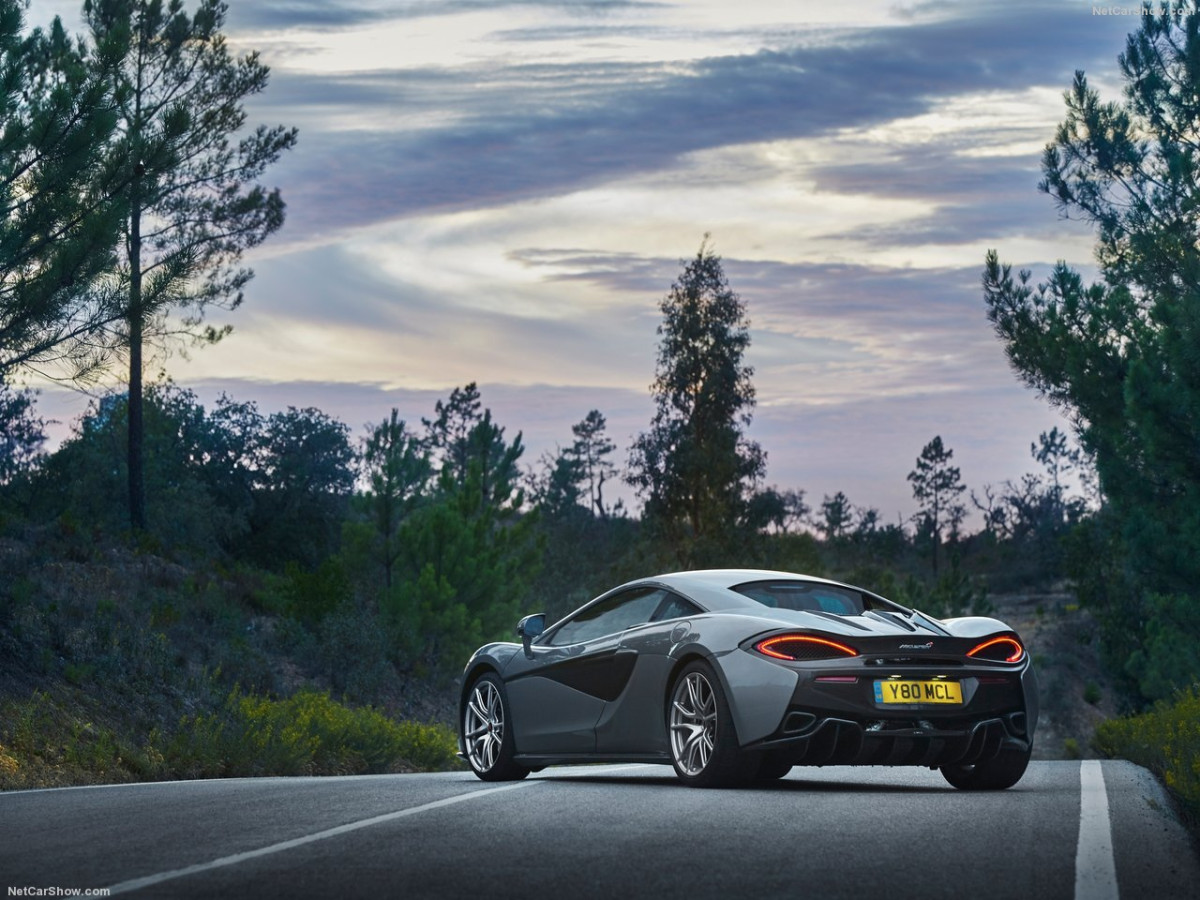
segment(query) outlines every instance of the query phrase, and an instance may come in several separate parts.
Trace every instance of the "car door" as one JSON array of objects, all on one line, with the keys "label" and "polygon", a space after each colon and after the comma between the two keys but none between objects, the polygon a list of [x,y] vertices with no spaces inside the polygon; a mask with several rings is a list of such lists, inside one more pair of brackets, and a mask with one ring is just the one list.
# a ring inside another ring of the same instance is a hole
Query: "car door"
[{"label": "car door", "polygon": [[661,603],[661,590],[643,587],[624,590],[598,599],[537,640],[530,648],[531,658],[520,652],[505,670],[506,687],[511,707],[517,754],[584,754],[596,751],[595,726],[607,702],[620,695],[632,671],[636,652],[620,646],[625,629],[648,621]]},{"label": "car door", "polygon": [[665,715],[667,680],[675,661],[669,655],[672,648],[691,632],[690,618],[702,614],[702,610],[689,600],[672,592],[662,591],[662,600],[648,622],[627,629],[621,633],[618,653],[630,654],[635,662],[625,691],[607,702],[596,728],[597,752],[613,754],[655,754],[668,752],[669,744]]}]

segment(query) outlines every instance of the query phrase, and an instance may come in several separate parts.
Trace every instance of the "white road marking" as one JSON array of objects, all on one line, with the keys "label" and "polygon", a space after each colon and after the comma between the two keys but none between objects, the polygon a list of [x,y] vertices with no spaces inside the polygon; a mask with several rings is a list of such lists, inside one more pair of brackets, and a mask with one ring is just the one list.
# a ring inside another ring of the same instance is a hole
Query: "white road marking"
[{"label": "white road marking", "polygon": [[1084,760],[1080,766],[1081,798],[1080,825],[1076,858],[1075,900],[1118,900],[1118,889],[1112,845],[1111,827],[1106,789],[1100,762],[1096,760]]},{"label": "white road marking", "polygon": [[514,784],[474,791],[350,823],[257,849],[227,856],[183,868],[154,874],[118,883],[108,888],[109,894],[114,895],[134,891],[161,883],[227,866],[233,865],[380,824],[502,792],[542,783],[538,781],[523,781]]}]

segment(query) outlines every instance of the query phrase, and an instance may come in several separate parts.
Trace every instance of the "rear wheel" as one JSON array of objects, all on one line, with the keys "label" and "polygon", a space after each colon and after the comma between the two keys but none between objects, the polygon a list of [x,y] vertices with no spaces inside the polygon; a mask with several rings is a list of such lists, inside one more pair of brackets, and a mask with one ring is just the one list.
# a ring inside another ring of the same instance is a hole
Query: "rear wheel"
[{"label": "rear wheel", "polygon": [[1003,790],[1015,785],[1022,777],[1030,761],[1031,747],[1024,750],[1004,749],[992,759],[972,765],[950,765],[941,767],[942,774],[950,784],[957,788],[965,790]]},{"label": "rear wheel", "polygon": [[462,730],[465,753],[468,763],[479,778],[486,781],[518,780],[527,776],[530,770],[514,762],[515,742],[512,734],[510,710],[502,681],[493,673],[486,673],[472,684],[462,715]]},{"label": "rear wheel", "polygon": [[755,774],[757,760],[740,751],[735,728],[728,704],[716,675],[706,662],[697,660],[690,663],[680,672],[672,686],[667,714],[672,762],[677,775],[686,785],[698,787],[723,787],[744,784]]}]

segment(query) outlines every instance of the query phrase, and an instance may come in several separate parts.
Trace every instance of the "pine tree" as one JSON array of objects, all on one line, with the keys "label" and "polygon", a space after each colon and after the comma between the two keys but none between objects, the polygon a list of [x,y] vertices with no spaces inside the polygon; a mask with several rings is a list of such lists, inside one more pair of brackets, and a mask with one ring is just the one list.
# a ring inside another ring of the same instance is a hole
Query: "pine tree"
[{"label": "pine tree", "polygon": [[403,523],[425,497],[432,471],[430,460],[420,441],[408,431],[405,422],[398,417],[398,410],[392,409],[390,418],[375,426],[364,442],[362,466],[369,483],[368,497],[378,540],[377,553],[384,572],[385,590],[390,591],[393,584],[393,570],[402,551],[399,541],[399,532]]},{"label": "pine tree", "polygon": [[706,239],[662,302],[657,374],[652,390],[657,409],[650,430],[638,436],[632,446],[627,479],[645,500],[644,519],[664,536],[679,563],[693,565],[727,554],[748,527],[749,498],[765,469],[765,455],[757,443],[747,440],[742,431],[750,422],[755,401],[751,367],[742,361],[750,340],[744,303],[729,286],[719,257],[711,250]]},{"label": "pine tree", "polygon": [[584,419],[572,427],[572,433],[576,437],[570,452],[578,462],[582,480],[588,485],[586,493],[593,513],[600,518],[607,518],[610,512],[604,501],[603,494],[604,483],[616,475],[616,466],[608,459],[617,446],[606,436],[607,419],[597,410],[591,410]]},{"label": "pine tree", "polygon": [[183,335],[213,343],[228,333],[228,328],[202,325],[209,307],[237,308],[253,272],[238,265],[244,251],[259,244],[283,224],[284,204],[279,192],[257,184],[266,169],[295,144],[296,130],[282,127],[246,129],[245,100],[266,88],[269,71],[255,53],[233,57],[221,32],[228,8],[219,0],[201,0],[191,17],[177,0],[85,0],[84,15],[96,47],[121,47],[120,65],[113,74],[113,93],[120,98],[116,135],[108,151],[125,178],[123,244],[119,270],[125,289],[121,339],[129,354],[129,513],[132,527],[145,528],[143,386],[143,358],[146,343]]},{"label": "pine tree", "polygon": [[48,28],[22,36],[24,5],[16,0],[0,0],[0,233],[0,377],[10,377],[19,367],[35,368],[55,376],[86,380],[102,368],[109,354],[108,328],[121,317],[121,308],[104,276],[113,261],[123,211],[120,198],[121,174],[107,161],[104,150],[116,127],[116,96],[111,81],[115,54],[113,42],[101,43],[88,56],[66,36],[59,18]]},{"label": "pine tree", "polygon": [[1196,621],[1175,612],[1200,600],[1200,472],[1196,451],[1200,441],[1200,159],[1196,151],[1200,117],[1194,86],[1200,83],[1200,9],[1192,2],[1146,10],[1119,60],[1126,91],[1122,102],[1103,102],[1081,71],[1066,94],[1066,117],[1044,154],[1042,190],[1055,199],[1062,213],[1094,224],[1101,280],[1091,284],[1062,261],[1037,285],[1028,271],[1015,273],[992,251],[986,257],[983,283],[988,314],[1019,377],[1069,416],[1085,453],[1094,460],[1102,493],[1106,552],[1120,551],[1125,585],[1089,576],[1095,559],[1084,560],[1078,575],[1086,600],[1098,606],[1113,655],[1148,696],[1163,696],[1166,683],[1183,684],[1199,672],[1187,653],[1152,650],[1162,635],[1175,634],[1182,645],[1197,646],[1200,630],[1193,625],[1176,633],[1174,623]]},{"label": "pine tree", "polygon": [[939,573],[939,553],[943,532],[947,529],[955,536],[967,511],[958,498],[965,490],[959,468],[950,464],[954,451],[945,447],[940,436],[936,436],[922,450],[915,467],[906,477],[913,487],[913,495],[920,505],[918,520],[920,526],[930,537],[932,548],[932,566],[934,577]]},{"label": "pine tree", "polygon": [[827,495],[823,498],[821,509],[822,517],[819,527],[827,541],[835,541],[843,537],[852,526],[854,514],[853,507],[844,492],[838,491],[831,497]]}]

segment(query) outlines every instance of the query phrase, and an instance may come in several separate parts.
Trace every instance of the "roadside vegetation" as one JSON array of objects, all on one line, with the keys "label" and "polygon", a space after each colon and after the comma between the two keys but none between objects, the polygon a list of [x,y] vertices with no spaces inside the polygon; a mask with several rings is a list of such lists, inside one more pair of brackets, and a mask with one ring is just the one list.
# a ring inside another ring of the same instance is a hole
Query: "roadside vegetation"
[{"label": "roadside vegetation", "polygon": [[[748,312],[707,237],[662,297],[653,417],[622,460],[601,410],[584,410],[557,451],[531,462],[514,423],[497,422],[475,382],[455,387],[430,410],[385,410],[360,433],[316,407],[261,411],[252,400],[224,396],[206,405],[186,386],[143,376],[143,359],[182,337],[202,343],[226,338],[228,328],[204,318],[238,306],[252,274],[238,260],[283,224],[284,199],[259,180],[296,139],[291,128],[248,127],[242,101],[266,89],[269,73],[255,58],[234,60],[220,35],[225,6],[201,0],[195,13],[150,2],[90,2],[82,41],[69,40],[59,25],[28,32],[17,0],[0,0],[0,108],[7,124],[0,158],[0,484],[0,786],[249,774],[404,771],[452,766],[457,674],[472,648],[509,634],[520,613],[544,611],[553,619],[614,584],[656,570],[733,565],[801,571],[846,580],[939,616],[1000,612],[1024,630],[1046,686],[1045,727],[1064,756],[1089,752],[1092,723],[1117,710],[1141,716],[1102,726],[1096,748],[1149,761],[1185,801],[1195,789],[1195,686],[1200,675],[1200,472],[1194,460],[1200,441],[1200,252],[1194,239],[1200,164],[1191,148],[1199,114],[1173,91],[1200,56],[1200,13],[1141,17],[1122,62],[1130,88],[1125,103],[1103,104],[1081,73],[1067,96],[1067,118],[1044,158],[1045,190],[1067,211],[1095,222],[1101,281],[1091,285],[1061,264],[1040,284],[988,254],[983,275],[985,310],[1019,377],[1064,412],[1072,427],[1031,436],[1027,470],[1000,484],[968,484],[940,434],[908,450],[915,515],[895,522],[839,491],[819,498],[769,481],[769,454],[747,435],[755,406]],[[120,366],[128,389],[101,393],[52,451],[28,378],[36,372],[87,384]],[[636,509],[612,500],[620,482],[634,492]],[[168,93],[134,97],[148,83]]]},{"label": "roadside vegetation", "polygon": [[1161,701],[1147,712],[1103,722],[1096,730],[1095,743],[1098,750],[1107,756],[1127,759],[1144,766],[1159,776],[1187,814],[1193,833],[1200,832],[1200,685],[1193,685],[1169,700]]},{"label": "roadside vegetation", "polygon": [[0,789],[120,782],[271,775],[345,775],[456,769],[454,733],[447,725],[397,721],[370,707],[351,708],[313,690],[302,690],[283,700],[245,693],[236,687],[220,706],[210,712],[182,717],[168,733],[155,726],[142,733],[130,730],[124,720],[105,725],[98,715],[113,719],[114,709],[105,709],[87,694],[58,690],[53,695],[37,689],[25,700],[10,699],[0,705],[0,721],[5,722],[5,742],[0,744]]}]

